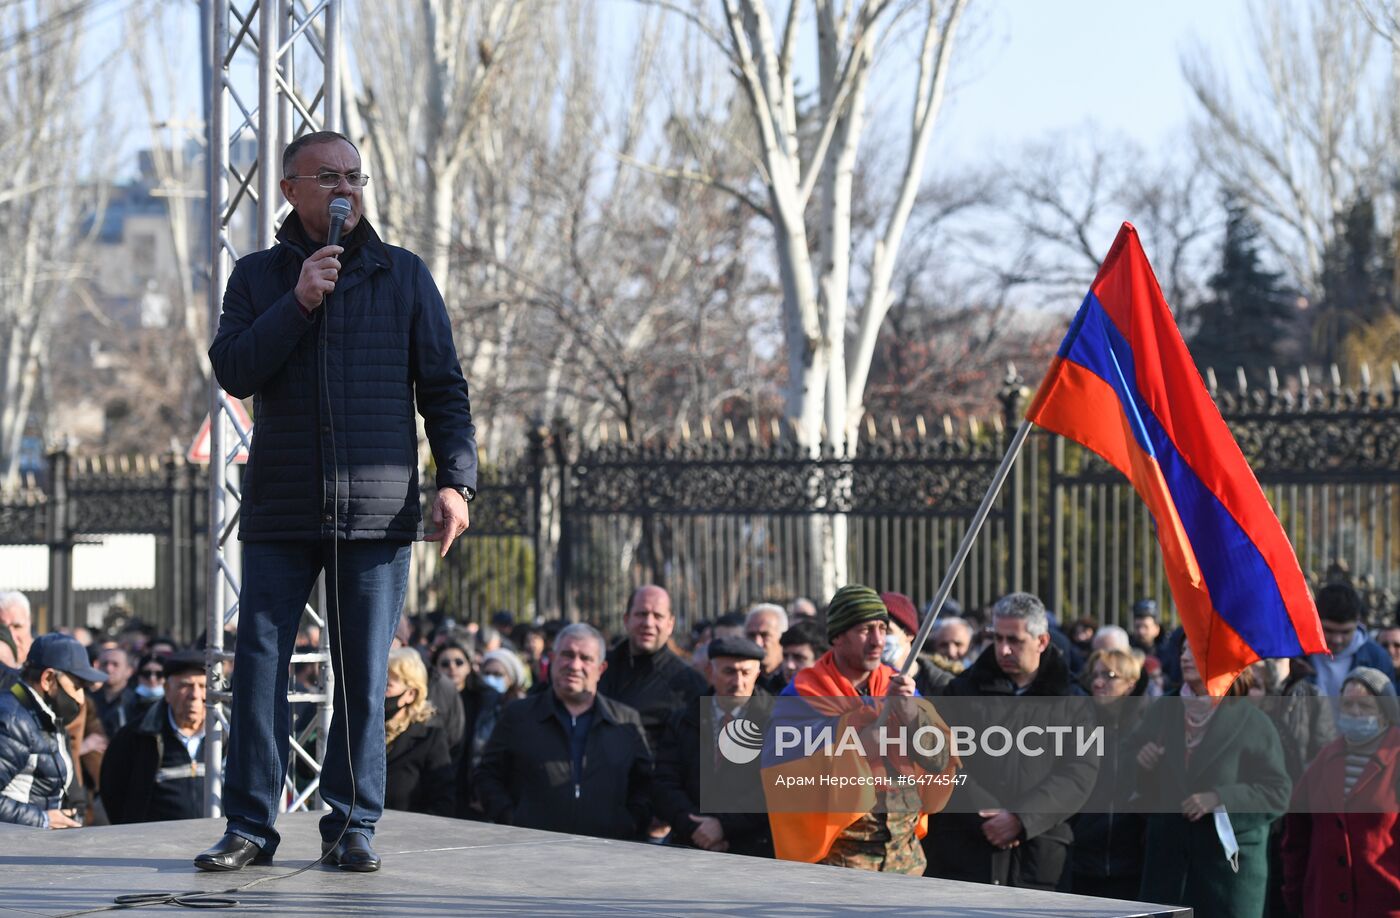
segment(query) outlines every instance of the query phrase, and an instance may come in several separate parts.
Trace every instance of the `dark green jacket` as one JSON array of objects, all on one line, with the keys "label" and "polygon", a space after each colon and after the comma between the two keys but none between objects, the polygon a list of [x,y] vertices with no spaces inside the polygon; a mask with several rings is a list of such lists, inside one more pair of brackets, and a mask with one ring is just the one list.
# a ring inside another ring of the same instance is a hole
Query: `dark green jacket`
[{"label": "dark green jacket", "polygon": [[[1152,740],[1166,749],[1153,772],[1140,774],[1140,788],[1154,812],[1147,817],[1147,836],[1141,897],[1144,901],[1191,906],[1197,915],[1225,918],[1256,918],[1263,915],[1268,877],[1267,843],[1269,826],[1286,809],[1292,788],[1279,738],[1272,722],[1247,699],[1231,698],[1222,702],[1207,725],[1204,738],[1188,762],[1185,755],[1183,706],[1180,700],[1170,696],[1148,710],[1134,737],[1136,750]],[[1240,849],[1237,874],[1228,862],[1211,815],[1192,823],[1180,814],[1181,804],[1189,795],[1212,791],[1220,796]]]}]

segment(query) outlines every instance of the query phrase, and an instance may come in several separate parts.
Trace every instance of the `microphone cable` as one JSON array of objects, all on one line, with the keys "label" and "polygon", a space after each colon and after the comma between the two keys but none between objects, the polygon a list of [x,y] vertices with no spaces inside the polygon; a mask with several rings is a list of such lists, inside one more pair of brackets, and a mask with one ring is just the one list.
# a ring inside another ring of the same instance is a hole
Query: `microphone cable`
[{"label": "microphone cable", "polygon": [[53,918],[68,918],[111,911],[168,905],[194,909],[216,909],[237,908],[241,903],[233,895],[266,883],[291,879],[320,866],[340,845],[348,831],[357,800],[357,786],[351,749],[348,701],[344,680],[343,633],[340,612],[340,574],[338,548],[340,493],[338,457],[335,444],[335,426],[329,387],[328,294],[323,298],[320,335],[322,346],[321,373],[327,420],[330,431],[330,445],[334,484],[333,523],[331,538],[333,574],[331,588],[333,598],[330,604],[335,619],[334,640],[336,655],[336,682],[342,707],[346,762],[350,780],[351,796],[345,820],[335,841],[325,848],[320,857],[289,873],[266,876],[225,890],[209,891],[132,893],[114,896],[113,905],[63,913]]}]

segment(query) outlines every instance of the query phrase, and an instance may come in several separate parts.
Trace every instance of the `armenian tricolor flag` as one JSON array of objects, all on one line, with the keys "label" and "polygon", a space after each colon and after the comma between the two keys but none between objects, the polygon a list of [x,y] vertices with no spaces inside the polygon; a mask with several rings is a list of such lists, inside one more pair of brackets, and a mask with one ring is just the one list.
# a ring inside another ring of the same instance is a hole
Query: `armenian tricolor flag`
[{"label": "armenian tricolor flag", "polygon": [[1258,659],[1326,652],[1318,614],[1288,538],[1200,377],[1131,224],[1124,223],[1026,415],[1030,421],[1088,447],[1126,475],[1154,517],[1170,588],[1201,674],[1212,696],[1223,694],[1240,671]]}]

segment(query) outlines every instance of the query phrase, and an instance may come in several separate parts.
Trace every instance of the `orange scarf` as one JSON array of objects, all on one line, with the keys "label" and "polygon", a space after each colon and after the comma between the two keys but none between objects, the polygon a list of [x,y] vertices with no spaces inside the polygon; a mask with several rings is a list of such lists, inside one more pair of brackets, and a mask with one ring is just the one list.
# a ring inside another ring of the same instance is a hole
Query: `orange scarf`
[{"label": "orange scarf", "polygon": [[[777,858],[811,863],[820,862],[843,831],[868,812],[876,800],[873,787],[854,797],[850,791],[836,791],[826,795],[830,805],[823,811],[801,812],[782,812],[770,806],[769,818]],[[816,699],[811,706],[821,713],[837,717],[837,736],[851,727],[858,729],[872,725],[878,716],[877,709],[861,700],[861,695],[836,666],[833,652],[828,651],[811,667],[798,673],[794,680],[794,690],[800,697]],[[921,838],[927,833],[927,813],[941,811],[953,789],[950,784],[923,786],[920,791],[923,805],[915,833]],[[894,671],[882,663],[868,678],[869,695],[875,699],[887,696]],[[864,757],[849,753],[847,762],[837,759],[836,773],[870,774],[870,762]],[[922,769],[900,756],[893,763],[900,772],[923,774]],[[785,792],[765,776],[765,793],[771,801]],[[954,775],[961,762],[951,756],[944,775]],[[947,726],[935,716],[935,724],[947,734]],[[851,805],[858,800],[866,805],[862,810]]]}]

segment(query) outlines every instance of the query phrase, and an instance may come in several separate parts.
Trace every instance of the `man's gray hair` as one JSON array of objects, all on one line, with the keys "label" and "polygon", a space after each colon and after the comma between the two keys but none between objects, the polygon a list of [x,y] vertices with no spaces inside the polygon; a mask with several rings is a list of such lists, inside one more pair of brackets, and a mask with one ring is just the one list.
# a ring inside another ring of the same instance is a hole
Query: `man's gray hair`
[{"label": "man's gray hair", "polygon": [[970,639],[974,636],[974,630],[971,624],[965,619],[959,616],[940,616],[937,624],[934,630],[935,635],[948,627],[956,626],[960,626],[965,629]]},{"label": "man's gray hair", "polygon": [[1116,650],[1124,652],[1131,652],[1130,640],[1127,631],[1119,626],[1110,624],[1100,627],[1096,632],[1091,643],[1092,649]]},{"label": "man's gray hair", "polygon": [[292,174],[296,157],[305,147],[328,143],[344,141],[359,153],[358,149],[348,136],[338,132],[330,131],[316,131],[301,136],[295,139],[286,146],[283,153],[282,162],[283,178]]},{"label": "man's gray hair", "polygon": [[17,591],[0,591],[0,610],[8,609],[13,607],[22,609],[26,615],[32,618],[31,606],[28,598],[23,592]]},{"label": "man's gray hair", "polygon": [[567,640],[585,639],[595,641],[599,650],[599,660],[605,659],[607,652],[606,640],[600,631],[587,623],[577,622],[564,627],[556,636],[553,645],[553,652],[557,654],[559,646]]},{"label": "man's gray hair", "polygon": [[1014,592],[1002,597],[992,606],[992,619],[1019,619],[1024,621],[1027,632],[1032,636],[1037,637],[1048,634],[1049,626],[1047,611],[1042,601],[1035,595],[1024,592]]},{"label": "man's gray hair", "polygon": [[777,617],[780,633],[788,631],[789,623],[787,612],[779,605],[772,603],[760,603],[750,608],[746,614],[745,624],[746,629],[752,623],[756,617],[762,614],[770,614]]}]

